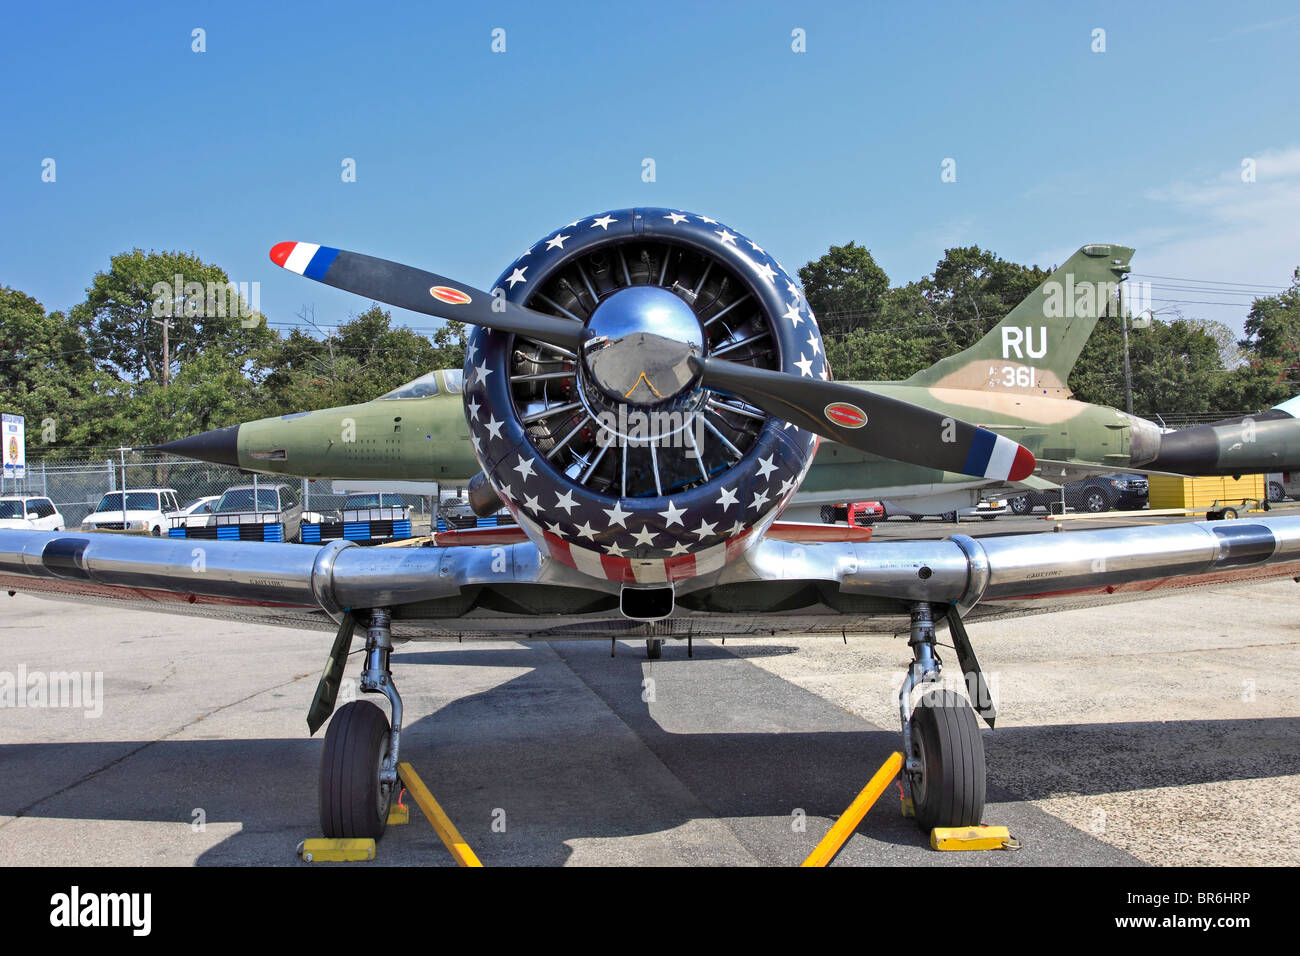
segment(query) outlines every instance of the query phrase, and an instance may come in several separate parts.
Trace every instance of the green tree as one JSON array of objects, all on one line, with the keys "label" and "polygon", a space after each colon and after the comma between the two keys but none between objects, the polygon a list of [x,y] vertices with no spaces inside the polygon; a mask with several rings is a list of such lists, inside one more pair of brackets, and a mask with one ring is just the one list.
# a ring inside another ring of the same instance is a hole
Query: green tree
[{"label": "green tree", "polygon": [[889,277],[876,263],[869,250],[852,242],[844,246],[831,246],[827,254],[801,267],[798,272],[806,300],[814,312],[823,332],[832,334],[870,326],[879,311],[881,298],[889,288]]},{"label": "green tree", "polygon": [[[253,374],[260,376],[259,397],[269,410],[262,414],[282,414],[367,401],[437,368],[462,366],[464,358],[464,325],[450,322],[436,331],[432,342],[428,337],[407,327],[393,327],[391,313],[375,303],[366,311],[349,319],[335,330],[316,337],[298,328],[260,352]],[[311,311],[299,315],[309,325],[316,324]]]},{"label": "green tree", "polygon": [[235,367],[239,367],[259,348],[275,338],[259,314],[241,318],[239,310],[248,310],[249,303],[230,288],[228,274],[217,265],[207,264],[192,254],[176,252],[148,252],[136,249],[111,257],[109,271],[95,274],[84,302],[73,309],[73,315],[85,330],[86,338],[97,359],[133,381],[161,380],[163,366],[162,321],[169,321],[168,344],[170,378],[194,356],[217,350]]},{"label": "green tree", "polygon": [[47,313],[38,301],[18,290],[6,286],[0,289],[0,405],[4,411],[23,415],[27,422],[27,441],[34,454],[48,454],[74,445],[98,443],[98,423],[119,398],[116,376],[96,369],[81,329],[62,312]]}]

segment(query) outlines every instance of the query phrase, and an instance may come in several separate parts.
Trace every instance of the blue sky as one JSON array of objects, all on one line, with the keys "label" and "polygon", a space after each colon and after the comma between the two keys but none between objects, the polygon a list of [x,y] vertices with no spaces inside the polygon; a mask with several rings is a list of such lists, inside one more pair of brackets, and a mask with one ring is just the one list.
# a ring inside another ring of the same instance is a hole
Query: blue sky
[{"label": "blue sky", "polygon": [[[279,323],[310,303],[323,324],[339,322],[366,303],[275,269],[266,252],[284,238],[320,242],[408,262],[484,287],[528,245],[566,221],[608,208],[660,204],[712,215],[758,241],[790,270],[850,238],[869,247],[896,283],[921,277],[951,245],[976,243],[1010,259],[1050,266],[1087,241],[1115,241],[1137,247],[1136,272],[1281,287],[1300,262],[1300,11],[1294,3],[984,4],[750,3],[306,4],[285,3],[29,4],[4,8],[6,51],[0,62],[0,282],[27,291],[51,309],[72,307],[112,254],[135,247],[193,251],[240,281],[260,281],[262,311]],[[1241,325],[1244,297],[1219,296],[1235,306],[1183,305],[1185,312]],[[357,182],[341,182],[343,158],[356,159]],[[941,162],[954,158],[958,181],[941,183]],[[791,52],[793,29],[806,30],[807,53]],[[206,30],[206,53],[191,52],[193,28]],[[506,53],[491,52],[491,31],[505,29]],[[1155,295],[1205,301],[1213,295],[1157,290]],[[1245,158],[1256,160],[1256,182],[1240,182]],[[46,157],[56,160],[56,182],[40,180]],[[656,160],[656,182],[640,178],[645,157]],[[1105,29],[1106,52],[1092,52],[1095,28]]]}]

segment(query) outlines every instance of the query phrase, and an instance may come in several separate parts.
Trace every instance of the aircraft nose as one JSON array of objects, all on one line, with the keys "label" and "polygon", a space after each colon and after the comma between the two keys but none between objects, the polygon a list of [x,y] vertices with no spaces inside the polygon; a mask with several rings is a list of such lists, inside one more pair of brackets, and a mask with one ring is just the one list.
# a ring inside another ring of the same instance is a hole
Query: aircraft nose
[{"label": "aircraft nose", "polygon": [[184,438],[153,447],[154,449],[199,460],[239,467],[238,452],[238,437],[239,425],[231,425]]}]

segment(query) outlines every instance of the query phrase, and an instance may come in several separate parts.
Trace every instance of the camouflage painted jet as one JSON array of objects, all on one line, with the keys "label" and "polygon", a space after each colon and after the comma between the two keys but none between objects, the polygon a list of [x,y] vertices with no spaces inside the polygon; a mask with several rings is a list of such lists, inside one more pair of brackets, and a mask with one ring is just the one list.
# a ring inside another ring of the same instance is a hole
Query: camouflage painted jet
[{"label": "camouflage painted jet", "polygon": [[[1075,401],[1066,382],[1100,317],[1119,315],[1119,287],[1134,250],[1117,245],[1093,244],[1082,247],[975,345],[899,382],[848,382],[850,386],[981,425],[1028,448],[1039,461],[1035,474],[1009,487],[999,480],[924,467],[832,441],[822,442],[808,474],[784,514],[787,519],[818,520],[821,505],[873,498],[903,503],[913,512],[937,514],[972,506],[993,488],[1059,489],[1060,484],[1088,474],[1131,471],[1200,475],[1225,475],[1300,469],[1300,398],[1253,418],[1235,419],[1166,434],[1154,423],[1108,407]],[[173,453],[280,475],[346,478],[417,478],[461,485],[481,474],[461,402],[462,370],[440,370],[426,375],[371,402],[255,421],[186,438],[160,447]],[[471,499],[485,515],[502,505],[480,479],[471,487]]]},{"label": "camouflage painted jet", "polygon": [[[1043,363],[1052,340],[1031,325],[1001,334],[1011,384],[990,393],[978,367],[950,359],[935,379],[878,390],[831,382],[816,321],[793,281],[763,248],[711,218],[668,209],[625,209],[574,221],[528,249],[486,292],[420,269],[315,244],[282,242],[270,255],[284,269],[391,305],[472,324],[464,378],[446,373],[340,417],[336,410],[220,433],[237,463],[282,474],[304,472],[295,435],[320,459],[322,473],[439,477],[440,440],[466,433],[476,461],[456,463],[461,475],[482,471],[483,494],[508,506],[518,526],[455,532],[424,547],[395,548],[142,538],[92,533],[0,530],[0,588],[64,599],[328,629],[335,635],[307,720],[313,734],[328,719],[320,780],[320,816],[327,837],[379,836],[396,783],[403,711],[389,662],[394,638],[644,639],[653,657],[665,638],[909,629],[914,658],[898,696],[907,781],[922,827],[979,824],[985,800],[985,764],[975,713],[991,724],[996,712],[962,621],[1118,601],[1191,586],[1300,575],[1300,518],[1281,517],[1053,534],[870,543],[854,530],[777,520],[808,477],[822,439],[884,459],[995,482],[1025,480],[1037,464],[1025,445],[899,395],[965,402],[986,418],[1067,399],[1060,364]],[[333,708],[356,628],[366,632],[360,689],[388,698],[391,716],[367,700]],[[935,629],[946,623],[972,698],[934,686],[942,674]],[[1092,246],[1076,264],[1091,282],[1125,265],[1128,250]],[[1061,426],[1034,411],[1024,428],[1045,450],[1056,448]],[[462,421],[434,431],[434,410],[457,401]],[[1127,454],[1130,446],[1101,431],[1107,453]],[[1086,318],[1066,341],[1081,345]],[[440,395],[419,395],[434,380]]]}]

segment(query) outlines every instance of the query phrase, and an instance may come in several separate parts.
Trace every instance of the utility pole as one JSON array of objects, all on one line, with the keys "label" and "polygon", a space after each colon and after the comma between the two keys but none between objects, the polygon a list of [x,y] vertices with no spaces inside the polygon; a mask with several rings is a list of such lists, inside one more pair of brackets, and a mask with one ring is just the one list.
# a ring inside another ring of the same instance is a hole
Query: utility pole
[{"label": "utility pole", "polygon": [[170,359],[169,350],[169,329],[175,328],[170,321],[165,319],[161,320],[154,319],[150,321],[162,326],[163,344],[163,361],[161,378],[163,388],[167,386],[169,378]]},{"label": "utility pole", "polygon": [[1126,407],[1128,414],[1133,415],[1133,406],[1131,380],[1129,345],[1129,327],[1127,310],[1121,309],[1123,340],[1124,371]]}]

